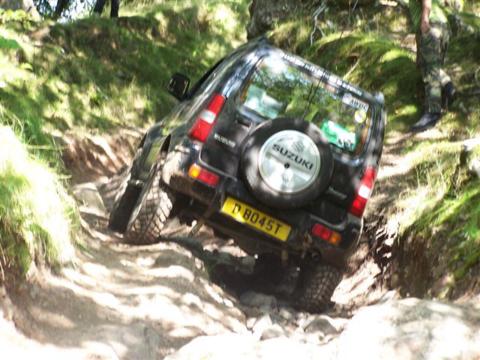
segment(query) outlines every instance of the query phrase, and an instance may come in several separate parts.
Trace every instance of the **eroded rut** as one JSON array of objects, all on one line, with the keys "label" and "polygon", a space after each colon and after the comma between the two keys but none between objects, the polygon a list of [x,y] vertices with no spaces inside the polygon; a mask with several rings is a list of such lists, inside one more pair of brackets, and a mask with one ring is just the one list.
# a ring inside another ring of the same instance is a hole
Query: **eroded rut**
[{"label": "eroded rut", "polygon": [[[359,250],[351,261],[349,270],[333,296],[334,306],[323,314],[310,314],[294,310],[286,300],[254,285],[251,275],[255,259],[246,255],[229,241],[217,239],[208,228],[204,228],[194,239],[188,236],[189,228],[173,221],[168,225],[165,238],[159,244],[148,246],[128,246],[106,228],[108,211],[119,176],[103,176],[96,181],[76,185],[74,189],[82,215],[83,238],[75,265],[64,269],[58,275],[40,271],[27,283],[9,288],[9,296],[3,295],[0,323],[0,348],[7,349],[9,355],[30,356],[38,358],[120,359],[161,359],[173,353],[193,339],[205,335],[216,336],[193,343],[171,359],[224,358],[285,358],[289,354],[298,358],[350,358],[347,352],[342,354],[342,341],[349,341],[349,332],[344,332],[352,316],[367,305],[389,306],[398,296],[396,292],[388,292],[381,284],[382,266],[377,253],[383,249],[374,242],[379,219],[371,219]],[[99,161],[114,164],[118,169],[129,161],[119,158],[114,161],[108,156],[121,153],[114,148],[91,156],[93,166]],[[480,325],[480,318],[460,309],[455,316],[472,320],[473,327]],[[419,308],[418,303],[406,304],[406,311]],[[408,315],[407,326],[411,322],[414,317]],[[368,345],[359,343],[360,349]],[[415,354],[414,345],[410,353]]]}]

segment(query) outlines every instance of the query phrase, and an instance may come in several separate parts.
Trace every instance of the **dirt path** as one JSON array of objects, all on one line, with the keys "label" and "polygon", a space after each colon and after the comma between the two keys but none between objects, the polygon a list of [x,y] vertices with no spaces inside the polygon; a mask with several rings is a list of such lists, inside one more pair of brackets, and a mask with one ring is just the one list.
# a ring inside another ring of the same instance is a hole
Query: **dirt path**
[{"label": "dirt path", "polygon": [[[232,269],[251,266],[253,259],[246,256],[227,243],[216,241],[207,229],[200,234],[200,239],[207,249],[187,243],[182,246],[173,242],[163,242],[152,246],[136,247],[125,245],[113,234],[106,229],[107,210],[103,206],[110,206],[116,178],[105,177],[94,183],[77,187],[78,197],[85,200],[80,205],[84,235],[81,248],[75,265],[64,269],[58,274],[40,272],[28,283],[16,288],[10,294],[11,301],[5,298],[0,326],[0,348],[9,350],[9,354],[34,355],[41,358],[122,359],[156,359],[165,357],[197,336],[232,333],[253,334],[261,338],[284,336],[315,345],[327,343],[340,334],[350,316],[361,307],[395,295],[378,286],[381,269],[372,259],[370,242],[367,235],[352,262],[349,271],[332,298],[336,304],[325,316],[318,326],[310,326],[323,315],[313,315],[297,312],[271,295],[248,291],[238,298],[211,282],[204,263],[197,257],[203,254],[225,259],[225,264]],[[95,160],[119,167],[127,160],[109,158],[118,151],[105,149],[103,144],[101,154],[83,157],[91,160],[90,166],[95,167]],[[398,170],[402,163],[394,159],[397,142],[386,146],[386,171]]]},{"label": "dirt path", "polygon": [[119,245],[102,243],[97,245],[90,243],[87,257],[80,259],[77,268],[64,270],[61,276],[45,276],[27,288],[21,288],[14,294],[15,304],[15,323],[27,336],[42,343],[65,349],[72,349],[79,352],[80,357],[159,359],[183,345],[194,336],[232,331],[241,333],[245,331],[243,315],[221,291],[208,283],[202,265],[178,245],[160,244],[146,249],[128,248]]}]

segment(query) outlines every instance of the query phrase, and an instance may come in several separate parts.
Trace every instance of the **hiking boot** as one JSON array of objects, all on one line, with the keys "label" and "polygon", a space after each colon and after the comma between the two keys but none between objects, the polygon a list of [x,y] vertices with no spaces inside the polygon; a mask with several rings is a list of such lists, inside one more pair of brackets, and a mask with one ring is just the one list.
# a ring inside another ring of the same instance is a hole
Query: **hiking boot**
[{"label": "hiking boot", "polygon": [[455,87],[451,81],[449,81],[442,89],[442,108],[448,111],[449,107],[451,106],[455,99],[456,91]]},{"label": "hiking boot", "polygon": [[438,121],[439,121],[441,117],[441,113],[433,113],[427,112],[421,117],[419,121],[414,124],[411,128],[411,132],[421,132],[435,126]]}]

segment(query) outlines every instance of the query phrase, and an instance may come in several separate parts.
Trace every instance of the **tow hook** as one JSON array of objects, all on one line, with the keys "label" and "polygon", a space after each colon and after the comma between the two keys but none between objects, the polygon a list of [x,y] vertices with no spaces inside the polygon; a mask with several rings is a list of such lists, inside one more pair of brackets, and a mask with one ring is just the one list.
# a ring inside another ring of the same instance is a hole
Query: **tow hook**
[{"label": "tow hook", "polygon": [[284,248],[281,252],[281,262],[283,267],[284,267],[288,266],[289,256],[289,252],[285,249]]},{"label": "tow hook", "polygon": [[205,219],[203,217],[201,220],[197,221],[190,231],[188,235],[190,237],[194,237],[201,229],[205,223]]},{"label": "tow hook", "polygon": [[201,229],[205,223],[207,218],[209,218],[212,214],[218,210],[223,202],[224,194],[224,188],[226,184],[222,183],[217,192],[214,198],[206,210],[203,215],[197,222],[189,232],[189,236],[192,237],[196,235]]},{"label": "tow hook", "polygon": [[192,237],[196,235],[201,229],[205,223],[207,218],[211,216],[216,210],[218,208],[214,205],[215,203],[216,202],[212,202],[212,203],[207,209],[203,215],[196,223],[192,228],[189,233],[189,236]]}]

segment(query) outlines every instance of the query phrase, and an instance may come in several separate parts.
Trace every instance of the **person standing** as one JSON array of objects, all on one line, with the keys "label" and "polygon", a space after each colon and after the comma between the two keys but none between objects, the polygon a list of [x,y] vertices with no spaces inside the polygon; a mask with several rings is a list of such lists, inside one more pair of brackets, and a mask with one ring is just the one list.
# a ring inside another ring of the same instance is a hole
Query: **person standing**
[{"label": "person standing", "polygon": [[417,54],[417,64],[422,72],[422,76],[425,88],[425,99],[424,112],[421,118],[410,128],[414,132],[418,132],[423,131],[436,125],[442,116],[442,110],[446,110],[453,100],[455,93],[455,88],[450,77],[443,68],[446,53],[451,33],[448,22],[446,5],[445,0],[409,0],[409,7],[411,19],[416,32]]}]

